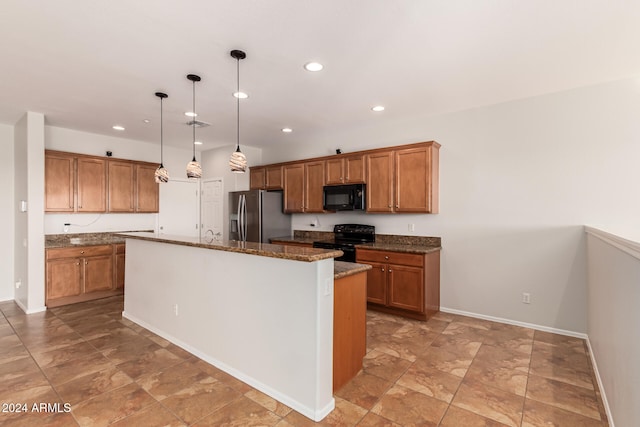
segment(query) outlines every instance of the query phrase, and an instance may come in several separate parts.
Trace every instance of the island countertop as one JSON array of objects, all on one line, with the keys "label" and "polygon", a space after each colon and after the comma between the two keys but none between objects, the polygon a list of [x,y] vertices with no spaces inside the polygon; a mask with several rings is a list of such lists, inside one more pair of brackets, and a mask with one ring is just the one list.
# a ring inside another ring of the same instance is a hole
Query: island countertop
[{"label": "island countertop", "polygon": [[343,252],[339,250],[330,250],[315,248],[289,246],[274,244],[225,240],[218,241],[208,238],[168,235],[150,232],[135,232],[133,233],[117,233],[116,236],[127,238],[202,248],[255,255],[276,258],[308,262],[312,262],[342,256]]}]

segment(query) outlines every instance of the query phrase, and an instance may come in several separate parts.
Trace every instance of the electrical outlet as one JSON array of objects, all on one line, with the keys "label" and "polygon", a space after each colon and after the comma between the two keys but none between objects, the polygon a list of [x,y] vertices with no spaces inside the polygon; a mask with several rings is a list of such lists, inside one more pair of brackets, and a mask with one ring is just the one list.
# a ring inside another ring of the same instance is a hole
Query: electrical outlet
[{"label": "electrical outlet", "polygon": [[415,230],[415,224],[411,223],[409,223],[408,226],[408,231],[410,232],[414,232]]},{"label": "electrical outlet", "polygon": [[523,293],[522,296],[522,303],[526,304],[530,304],[531,301],[530,300],[531,296],[530,293]]},{"label": "electrical outlet", "polygon": [[331,291],[333,283],[332,284],[332,279],[328,279],[328,278],[325,280],[324,295],[327,296],[331,295]]},{"label": "electrical outlet", "polygon": [[175,316],[178,316],[178,305],[176,304],[174,304],[174,312]]},{"label": "electrical outlet", "polygon": [[17,290],[18,289],[21,287],[21,280],[17,280],[19,281],[15,282],[15,286]]}]

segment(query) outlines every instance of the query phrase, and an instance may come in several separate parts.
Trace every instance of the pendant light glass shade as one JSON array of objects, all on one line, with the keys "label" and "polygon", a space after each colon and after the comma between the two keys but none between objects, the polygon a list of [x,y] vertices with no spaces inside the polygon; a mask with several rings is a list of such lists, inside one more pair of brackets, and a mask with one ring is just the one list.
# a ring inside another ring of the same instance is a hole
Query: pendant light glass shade
[{"label": "pendant light glass shade", "polygon": [[[240,136],[240,96],[237,96],[237,144],[236,151],[230,156],[229,164],[231,171],[235,173],[245,173],[247,166],[246,156],[241,152],[239,144]],[[237,60],[237,89],[236,94],[240,93],[239,60],[247,58],[245,52],[238,50],[232,50],[230,53],[231,57]]]},{"label": "pendant light glass shade", "polygon": [[159,97],[161,106],[160,111],[160,129],[161,151],[161,160],[160,164],[156,170],[154,174],[155,182],[159,184],[162,183],[167,183],[169,180],[169,175],[168,171],[164,168],[163,163],[163,99],[168,97],[168,95],[164,93],[160,92],[156,92],[155,96]]},{"label": "pendant light glass shade", "polygon": [[192,145],[193,153],[193,157],[192,161],[188,163],[186,170],[188,179],[193,180],[200,179],[202,176],[202,170],[201,165],[197,162],[196,158],[195,149],[195,144],[196,140],[195,135],[196,122],[195,117],[196,112],[195,103],[195,83],[201,80],[199,76],[191,74],[187,75],[187,77],[193,84],[193,107],[192,111],[194,114],[194,119],[192,120],[193,138]]},{"label": "pendant light glass shade", "polygon": [[246,171],[247,163],[246,156],[242,153],[238,147],[236,151],[232,153],[229,162],[230,167],[232,172],[237,173],[243,173]]}]

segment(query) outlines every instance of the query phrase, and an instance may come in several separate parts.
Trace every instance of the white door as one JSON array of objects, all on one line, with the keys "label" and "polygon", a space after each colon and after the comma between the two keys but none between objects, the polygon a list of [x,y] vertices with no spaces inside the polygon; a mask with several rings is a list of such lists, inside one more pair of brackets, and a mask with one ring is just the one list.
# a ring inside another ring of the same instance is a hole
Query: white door
[{"label": "white door", "polygon": [[163,234],[199,237],[199,199],[198,194],[199,182],[195,181],[179,180],[171,179],[169,182],[160,184],[160,208],[158,218],[159,233]]},{"label": "white door", "polygon": [[222,240],[223,230],[223,197],[224,195],[222,178],[214,178],[202,181],[201,194],[201,237],[206,237],[211,238],[217,241]]}]

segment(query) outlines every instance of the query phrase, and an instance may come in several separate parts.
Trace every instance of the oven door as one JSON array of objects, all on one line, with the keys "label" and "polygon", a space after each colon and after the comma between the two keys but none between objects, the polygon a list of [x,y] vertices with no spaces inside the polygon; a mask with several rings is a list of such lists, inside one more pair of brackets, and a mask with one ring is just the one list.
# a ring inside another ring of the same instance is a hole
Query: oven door
[{"label": "oven door", "polygon": [[344,256],[334,258],[334,260],[338,261],[355,262],[355,248],[341,245],[333,243],[319,242],[314,242],[313,245],[314,248],[331,249],[335,249],[344,251]]}]

